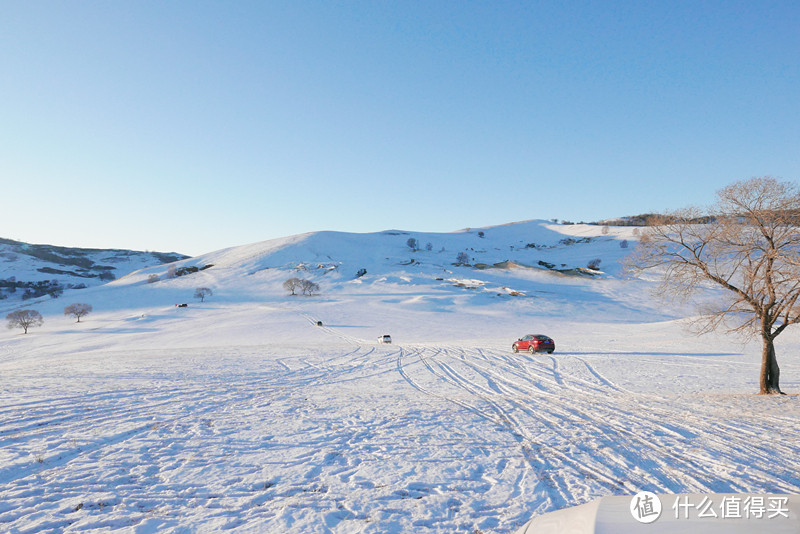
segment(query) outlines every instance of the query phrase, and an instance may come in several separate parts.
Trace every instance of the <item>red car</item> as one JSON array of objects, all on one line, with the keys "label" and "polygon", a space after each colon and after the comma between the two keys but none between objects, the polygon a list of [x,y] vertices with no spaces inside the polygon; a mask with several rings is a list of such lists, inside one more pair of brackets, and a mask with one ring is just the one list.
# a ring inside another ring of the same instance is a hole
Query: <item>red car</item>
[{"label": "red car", "polygon": [[529,351],[530,353],[541,352],[553,353],[555,349],[555,343],[550,337],[538,334],[536,335],[527,335],[512,344],[512,349],[514,353],[518,353],[520,351]]}]

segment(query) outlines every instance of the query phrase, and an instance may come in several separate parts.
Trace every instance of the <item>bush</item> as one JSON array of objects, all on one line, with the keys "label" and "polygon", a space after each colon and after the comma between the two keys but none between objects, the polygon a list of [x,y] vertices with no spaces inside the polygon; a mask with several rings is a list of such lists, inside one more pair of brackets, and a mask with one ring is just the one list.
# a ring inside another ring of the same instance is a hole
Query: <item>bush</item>
[{"label": "bush", "polygon": [[356,278],[359,278],[363,276],[367,273],[367,270],[363,268],[362,268],[358,270],[356,274]]},{"label": "bush", "polygon": [[587,268],[593,270],[599,270],[602,260],[598,258],[597,258],[590,260],[587,265]]},{"label": "bush", "polygon": [[176,269],[175,272],[175,276],[178,277],[193,273],[199,272],[199,268],[195,266],[190,266],[188,267],[181,267]]}]

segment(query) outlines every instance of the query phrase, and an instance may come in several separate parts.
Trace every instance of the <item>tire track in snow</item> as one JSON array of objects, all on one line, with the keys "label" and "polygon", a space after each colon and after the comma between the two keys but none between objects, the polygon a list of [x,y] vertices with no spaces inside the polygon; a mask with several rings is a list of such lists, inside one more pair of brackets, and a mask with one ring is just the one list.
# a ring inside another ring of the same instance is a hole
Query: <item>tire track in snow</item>
[{"label": "tire track in snow", "polygon": [[[615,396],[611,402],[607,395],[592,398],[592,410],[582,410],[579,416],[593,420],[599,425],[606,424],[616,433],[636,443],[639,450],[652,449],[647,456],[661,466],[661,470],[666,473],[676,471],[675,466],[682,466],[684,471],[690,471],[695,467],[700,466],[698,475],[675,482],[684,484],[699,491],[743,491],[733,480],[730,487],[720,487],[725,485],[719,481],[719,472],[724,471],[723,464],[707,456],[688,454],[683,449],[680,454],[675,454],[667,447],[654,440],[657,436],[641,436],[631,431],[628,424],[619,423],[620,413],[632,421],[637,421],[642,428],[653,428],[672,438],[685,441],[708,433],[708,429],[718,425],[716,421],[705,421],[706,428],[682,428],[676,424],[664,423],[676,419],[676,414],[672,411],[660,409],[657,402],[653,402],[652,398],[639,394],[629,394],[625,396]],[[732,456],[740,455],[741,449],[753,453],[755,458],[766,458],[765,454],[760,454],[747,442],[732,446],[729,439],[718,437],[718,432],[712,432],[707,440],[718,449]],[[770,468],[766,464],[760,471],[750,475],[755,481],[775,485],[775,481]],[[585,395],[585,380],[577,379],[581,387],[565,384],[576,395]],[[784,491],[794,487],[790,484],[783,484],[779,481],[776,487]],[[566,412],[555,413],[557,417],[568,417],[571,410]],[[793,450],[787,449],[782,451],[791,458]],[[659,481],[663,485],[669,486],[669,479]],[[659,456],[667,456],[669,461],[664,463]],[[548,405],[547,408],[554,412],[556,405]],[[619,402],[628,398],[627,405]],[[664,400],[660,400],[660,404],[667,404]],[[641,410],[646,405],[646,411]]]},{"label": "tire track in snow", "polygon": [[[712,455],[687,453],[685,446],[678,446],[679,453],[672,452],[671,445],[681,445],[702,435],[705,439],[705,448],[720,451],[727,457],[766,458],[764,451],[745,443],[731,444],[730,438],[720,438],[708,430],[720,423],[697,417],[694,426],[685,423],[666,423],[676,418],[675,411],[659,408],[653,398],[631,393],[619,387],[596,370],[585,359],[577,358],[592,380],[575,376],[561,377],[558,362],[548,366],[521,365],[517,356],[495,354],[495,365],[490,365],[492,354],[482,350],[472,360],[464,349],[436,349],[428,356],[421,350],[418,355],[428,371],[436,380],[458,388],[492,407],[491,421],[501,420],[515,436],[521,436],[527,444],[536,444],[536,436],[528,430],[528,420],[547,422],[550,434],[556,434],[567,425],[578,428],[588,423],[605,435],[618,436],[616,440],[607,439],[603,449],[614,454],[598,463],[592,456],[579,465],[557,448],[550,448],[553,455],[585,477],[593,477],[614,490],[635,488],[624,480],[633,471],[642,484],[658,488],[675,488],[696,491],[744,491],[758,484],[784,491],[797,491],[796,484],[776,482],[768,464],[757,466],[747,487],[740,483],[741,476],[723,476],[730,461],[716,461]],[[443,360],[449,358],[476,373],[482,378],[468,377]],[[461,397],[436,393],[460,405],[470,404]],[[790,457],[797,452],[795,447],[779,448],[779,452]],[[567,395],[554,393],[539,382],[564,390]],[[466,407],[478,413],[486,413],[473,403]],[[735,435],[737,426],[723,423]],[[630,445],[615,443],[621,438]],[[631,428],[630,421],[636,422],[636,430]],[[649,429],[644,435],[638,429]],[[519,381],[527,375],[527,383]],[[643,404],[649,411],[642,412]]]}]

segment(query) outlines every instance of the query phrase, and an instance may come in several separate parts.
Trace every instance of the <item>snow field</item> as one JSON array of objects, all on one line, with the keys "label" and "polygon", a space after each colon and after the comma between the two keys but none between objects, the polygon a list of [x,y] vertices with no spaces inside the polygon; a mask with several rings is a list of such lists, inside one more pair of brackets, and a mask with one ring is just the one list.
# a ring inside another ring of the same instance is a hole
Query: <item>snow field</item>
[{"label": "snow field", "polygon": [[[461,533],[514,533],[533,516],[609,495],[631,495],[643,489],[659,493],[800,493],[800,396],[756,397],[760,348],[720,333],[698,338],[686,332],[693,319],[688,307],[657,302],[649,292],[655,278],[628,280],[619,272],[620,239],[632,239],[632,230],[556,225],[536,221],[486,229],[482,239],[474,231],[443,234],[392,232],[359,235],[323,232],[219,251],[178,264],[213,267],[190,275],[147,284],[149,274],[163,275],[167,266],[149,267],[106,285],[25,303],[45,315],[45,324],[26,335],[5,329],[0,335],[0,532],[88,532]],[[800,333],[789,328],[776,343],[785,392],[800,391]],[[555,354],[512,354],[511,342],[532,332],[550,335],[556,342]],[[539,260],[572,269],[597,256],[604,260],[599,276],[573,276],[537,267]],[[313,279],[323,288],[318,296],[290,298],[280,285],[291,276]],[[515,261],[520,267],[480,269],[453,265],[456,252],[466,250],[483,264]],[[95,311],[78,324],[63,316],[63,307],[70,302],[91,302]],[[191,298],[194,287],[211,287],[215,294],[202,304]],[[405,244],[411,236],[434,250],[413,251]],[[395,345],[376,345],[376,336],[390,333]],[[590,240],[563,245],[564,237]]]},{"label": "snow field", "polygon": [[[354,346],[333,343],[321,350],[287,345],[200,350],[100,352],[17,365],[1,411],[0,526],[12,532],[128,530],[135,532],[205,531],[318,532],[513,532],[533,515],[585,502],[599,496],[648,490],[666,492],[800,492],[800,427],[796,396],[776,399],[731,392],[731,388],[746,387],[753,369],[738,353],[682,355],[585,353],[544,355],[514,354],[502,347],[421,346]],[[670,390],[646,384],[647,373],[659,374],[674,387]],[[696,393],[691,375],[700,365],[706,387]],[[797,375],[796,361],[785,372]]]}]

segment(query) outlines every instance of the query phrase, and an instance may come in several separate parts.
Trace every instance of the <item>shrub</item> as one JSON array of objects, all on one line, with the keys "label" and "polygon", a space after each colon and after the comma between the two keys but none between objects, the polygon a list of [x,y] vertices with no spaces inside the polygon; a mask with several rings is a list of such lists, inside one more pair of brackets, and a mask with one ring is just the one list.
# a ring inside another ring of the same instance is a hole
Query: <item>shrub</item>
[{"label": "shrub", "polygon": [[600,265],[602,261],[601,259],[597,258],[590,260],[587,265],[587,268],[593,270],[599,270]]}]

